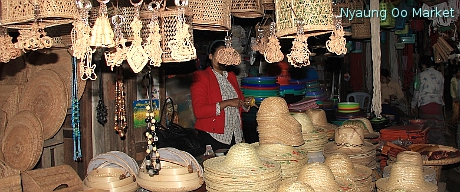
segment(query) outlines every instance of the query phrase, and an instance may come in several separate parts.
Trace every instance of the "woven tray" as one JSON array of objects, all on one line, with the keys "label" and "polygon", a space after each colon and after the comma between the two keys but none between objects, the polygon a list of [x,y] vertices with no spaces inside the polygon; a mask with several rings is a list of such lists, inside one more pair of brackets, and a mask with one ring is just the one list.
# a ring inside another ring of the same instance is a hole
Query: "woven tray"
[{"label": "woven tray", "polygon": [[[71,23],[78,14],[76,5],[74,0],[42,0],[36,1],[39,6],[39,11],[40,25],[46,27],[64,24]],[[5,26],[9,28],[30,28],[30,23],[34,21],[34,6],[31,2],[35,1],[21,0],[1,0],[1,17],[0,23]]]},{"label": "woven tray", "polygon": [[67,113],[69,95],[65,90],[65,86],[59,74],[51,70],[45,69],[34,73],[32,77],[25,85],[20,96],[19,111],[26,110],[33,112],[40,120],[43,126],[43,139],[45,140],[51,138],[59,131]]},{"label": "woven tray", "polygon": [[48,168],[37,169],[30,171],[23,172],[21,175],[22,179],[22,185],[24,189],[23,191],[26,192],[49,191],[53,191],[58,188],[63,188],[57,191],[64,192],[71,192],[83,190],[83,183],[73,168],[68,165],[59,166]]},{"label": "woven tray", "polygon": [[5,159],[4,160],[7,165],[13,168],[18,170],[23,171],[29,170],[33,168],[39,160],[42,153],[44,141],[42,135],[43,130],[42,125],[40,121],[35,115],[35,114],[29,111],[21,111],[9,119],[9,122],[5,130],[5,134],[2,143],[2,151],[4,155]]},{"label": "woven tray", "polygon": [[193,28],[199,30],[222,31],[226,31],[231,29],[230,10],[230,6],[231,1],[223,0],[192,0],[189,2],[189,6],[193,13]]},{"label": "woven tray", "polygon": [[276,26],[277,30],[276,35],[279,37],[290,37],[294,36],[297,32],[297,20],[301,18],[304,22],[304,31],[306,34],[310,34],[314,36],[328,33],[332,32],[333,28],[333,19],[332,4],[330,0],[303,1],[281,0],[276,0],[275,4]]},{"label": "woven tray", "polygon": [[[409,147],[409,148],[414,149],[416,149],[420,147],[430,147],[429,150],[430,151],[441,151],[454,152],[459,150],[455,148],[454,147],[441,145],[425,144],[414,144],[410,146]],[[423,165],[430,165],[428,166],[435,165],[445,165],[454,164],[460,162],[460,156],[459,156],[452,158],[448,158],[437,160],[428,160],[425,156],[423,159]],[[419,152],[428,151],[423,149],[425,148],[421,148],[421,150],[416,150],[416,152]]]},{"label": "woven tray", "polygon": [[17,192],[22,192],[21,179],[21,177],[18,172],[18,174],[17,175],[0,178],[0,191]]}]

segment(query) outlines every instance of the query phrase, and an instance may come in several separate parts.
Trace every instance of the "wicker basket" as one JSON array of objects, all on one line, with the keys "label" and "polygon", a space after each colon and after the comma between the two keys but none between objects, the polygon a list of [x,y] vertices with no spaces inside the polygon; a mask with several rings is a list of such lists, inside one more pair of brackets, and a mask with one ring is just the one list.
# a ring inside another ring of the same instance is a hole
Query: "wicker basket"
[{"label": "wicker basket", "polygon": [[274,0],[263,0],[263,9],[266,10],[275,10],[275,4]]},{"label": "wicker basket", "polygon": [[[177,21],[178,11],[179,10],[175,9],[164,8],[163,10],[160,10],[159,18],[160,22],[160,33],[162,36],[161,43],[162,51],[163,49],[162,59],[164,63],[179,62],[184,62],[175,60],[171,57],[171,50],[168,46],[168,43],[172,40],[174,40],[177,30]],[[186,9],[185,12],[185,17],[186,23],[192,26],[192,22],[193,14],[190,10]],[[193,42],[193,29],[191,26],[189,29],[190,34],[192,35],[191,39]]]},{"label": "wicker basket", "polygon": [[324,34],[332,32],[334,27],[333,22],[333,17],[332,4],[330,0],[303,1],[289,0],[276,0],[275,6],[276,24],[277,31],[276,35],[279,37],[291,37],[297,33],[297,21],[300,19],[304,21],[304,32],[313,36],[318,35]]},{"label": "wicker basket", "polygon": [[226,0],[190,0],[189,5],[193,13],[193,28],[199,30],[222,31],[226,31],[231,29],[230,10],[230,1]]},{"label": "wicker basket", "polygon": [[355,39],[364,39],[371,38],[371,27],[370,20],[369,18],[365,18],[364,21],[364,23],[358,24],[352,24],[351,28],[352,30],[352,38]]},{"label": "wicker basket", "polygon": [[264,13],[262,0],[232,0],[231,10],[231,14],[236,17],[243,18],[253,18],[262,17]]},{"label": "wicker basket", "polygon": [[[356,10],[364,10],[365,8],[363,0],[352,0],[350,9],[353,11]],[[363,17],[354,17],[352,21],[351,19],[351,24],[360,24],[364,23],[365,18]]]},{"label": "wicker basket", "polygon": [[28,171],[21,173],[22,181],[22,185],[24,189],[24,192],[49,191],[55,191],[55,189],[60,189],[57,191],[70,191],[78,191],[83,190],[83,183],[82,181],[73,168],[68,165],[62,165],[58,166],[49,168],[45,168]]},{"label": "wicker basket", "polygon": [[344,28],[347,27],[351,26],[351,21],[348,16],[347,18],[345,14],[340,13],[343,11],[344,12],[350,10],[348,9],[352,9],[352,3],[349,1],[351,0],[341,0],[343,1],[338,1],[333,8],[334,15],[342,15],[342,25]]},{"label": "wicker basket", "polygon": [[[133,39],[133,32],[130,26],[134,18],[135,12],[135,7],[124,7],[120,8],[121,15],[125,18],[125,22],[121,24],[121,27],[123,35],[128,41],[132,41]],[[139,13],[139,16],[142,22],[143,28],[142,26],[141,33],[141,38],[144,40],[148,38],[149,33],[149,29],[147,25],[150,23],[150,19],[152,15],[153,14],[149,11],[142,9],[141,9]]]},{"label": "wicker basket", "polygon": [[[77,15],[77,8],[74,0],[38,0],[39,12],[39,17],[41,20],[40,24],[45,27],[71,23]],[[12,28],[29,28],[29,23],[33,22],[35,18],[34,13],[34,5],[30,2],[34,1],[22,0],[1,0],[1,18],[0,23],[3,25],[8,25],[5,27]]]},{"label": "wicker basket", "polygon": [[388,0],[382,0],[379,5],[381,11],[385,10],[386,12],[386,17],[384,20],[380,20],[380,26],[386,28],[394,28],[396,23],[395,24],[395,19],[392,14],[392,10],[395,8],[393,4]]}]

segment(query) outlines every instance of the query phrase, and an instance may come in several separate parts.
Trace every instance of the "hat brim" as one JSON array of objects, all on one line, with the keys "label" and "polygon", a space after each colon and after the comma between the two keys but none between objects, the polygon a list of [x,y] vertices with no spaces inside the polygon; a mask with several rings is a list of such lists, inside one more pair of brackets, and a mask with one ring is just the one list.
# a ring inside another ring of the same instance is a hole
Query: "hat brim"
[{"label": "hat brim", "polygon": [[376,146],[372,145],[370,142],[364,141],[364,145],[360,147],[353,147],[337,146],[335,142],[330,142],[324,145],[324,153],[339,153],[352,154],[356,154],[365,153],[376,149]]},{"label": "hat brim", "polygon": [[380,134],[377,132],[364,132],[364,138],[367,139],[374,139],[380,137]]},{"label": "hat brim", "polygon": [[424,180],[419,184],[415,184],[410,186],[406,186],[403,184],[394,183],[390,183],[390,178],[381,178],[376,181],[376,185],[378,190],[386,191],[401,190],[414,191],[433,192],[437,192],[438,190],[438,186],[432,183],[424,181]]},{"label": "hat brim", "polygon": [[346,178],[350,179],[354,181],[360,181],[368,178],[371,177],[372,173],[372,169],[366,166],[357,164],[352,165],[354,166],[355,171],[351,173],[346,173],[346,175],[335,175],[339,177]]},{"label": "hat brim", "polygon": [[228,175],[234,177],[241,177],[260,176],[274,172],[278,172],[281,173],[281,169],[280,164],[272,160],[264,158],[259,158],[262,162],[262,166],[258,167],[233,167],[223,166],[223,163],[227,156],[219,156],[221,157],[216,157],[209,159],[203,162],[203,166],[205,170],[205,175],[207,170],[215,173],[219,173],[221,175]]}]

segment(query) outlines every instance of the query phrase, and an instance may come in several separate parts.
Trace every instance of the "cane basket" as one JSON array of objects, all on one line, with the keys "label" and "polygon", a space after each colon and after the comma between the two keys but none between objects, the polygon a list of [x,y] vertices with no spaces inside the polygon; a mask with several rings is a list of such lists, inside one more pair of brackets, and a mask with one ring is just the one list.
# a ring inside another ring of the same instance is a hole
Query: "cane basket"
[{"label": "cane basket", "polygon": [[275,10],[275,4],[274,0],[263,0],[263,9],[266,10]]},{"label": "cane basket", "polygon": [[262,0],[232,0],[231,10],[231,14],[236,17],[243,18],[253,18],[262,17],[264,13],[262,2]]},{"label": "cane basket", "polygon": [[371,27],[370,20],[369,18],[365,18],[364,21],[364,23],[356,24],[352,24],[351,27],[352,38],[355,39],[366,39],[371,38]]},{"label": "cane basket", "polygon": [[199,30],[222,31],[226,31],[231,29],[230,10],[231,5],[230,1],[224,0],[190,0],[189,5],[190,8],[193,13],[193,18],[192,22],[193,24],[193,28]]},{"label": "cane basket", "polygon": [[[77,15],[77,8],[74,0],[41,0],[36,2],[38,3],[39,11],[40,25],[46,27],[64,24],[71,23]],[[25,0],[0,0],[1,12],[0,23],[8,28],[30,28],[29,24],[35,20],[34,7],[33,1]]]},{"label": "cane basket", "polygon": [[[172,58],[171,54],[171,50],[168,46],[169,42],[175,39],[175,36],[177,32],[178,9],[171,8],[165,8],[160,11],[159,17],[160,25],[160,33],[162,37],[161,42],[161,47],[163,51],[162,59],[164,63],[178,62],[185,62],[183,61],[179,61]],[[190,26],[189,31],[191,35],[191,39],[193,42],[193,32],[192,23],[193,13],[189,9],[185,9],[185,22]]]},{"label": "cane basket", "polygon": [[299,19],[304,21],[303,29],[305,33],[315,36],[332,32],[334,27],[333,22],[333,15],[332,4],[330,0],[303,1],[293,0],[276,0],[275,4],[276,26],[276,35],[279,37],[292,37],[298,32],[297,27]]}]

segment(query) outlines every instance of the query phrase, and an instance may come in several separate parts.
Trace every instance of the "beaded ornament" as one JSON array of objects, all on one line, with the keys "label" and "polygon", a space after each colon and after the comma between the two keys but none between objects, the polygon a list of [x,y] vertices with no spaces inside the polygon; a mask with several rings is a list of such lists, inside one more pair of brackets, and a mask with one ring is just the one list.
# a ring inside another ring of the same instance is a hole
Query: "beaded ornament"
[{"label": "beaded ornament", "polygon": [[91,2],[87,0],[77,0],[76,3],[78,10],[79,14],[79,18],[73,22],[73,27],[71,33],[72,46],[70,48],[72,54],[76,59],[80,60],[79,67],[80,72],[82,80],[92,79],[93,81],[96,77],[93,68],[95,68],[95,65],[92,65],[92,55],[95,51],[95,49],[92,49],[90,45],[91,37],[91,28],[88,23],[88,19],[89,17],[88,13],[92,6]]},{"label": "beaded ornament", "polygon": [[[149,10],[153,12],[152,17],[149,24],[148,23],[149,33],[147,40],[146,38],[147,42],[144,45],[144,49],[146,52],[150,60],[150,65],[152,65],[156,67],[160,67],[162,62],[162,55],[163,51],[160,43],[162,38],[160,33],[160,29],[158,17],[158,10],[159,10],[161,6],[159,2],[151,2],[148,7]],[[155,5],[155,7],[152,6]]]},{"label": "beaded ornament", "polygon": [[276,24],[277,23],[273,22],[270,25],[270,34],[268,38],[268,41],[263,52],[265,59],[268,63],[272,63],[281,61],[284,59],[284,55],[281,51],[281,47],[278,39],[275,34],[275,30]]},{"label": "beaded ornament", "polygon": [[116,68],[117,74],[116,84],[115,91],[116,95],[115,100],[115,105],[114,128],[117,132],[120,137],[120,138],[124,138],[127,130],[126,106],[123,78],[122,73],[120,68]]},{"label": "beaded ornament", "polygon": [[326,47],[328,51],[335,53],[338,55],[341,55],[346,53],[347,51],[346,44],[346,40],[344,37],[344,32],[343,28],[341,24],[341,19],[336,18],[335,20],[336,26],[333,31],[328,41],[326,41]]},{"label": "beaded ornament", "polygon": [[151,176],[158,175],[161,168],[160,155],[157,149],[158,137],[156,134],[157,127],[157,123],[155,119],[155,114],[153,111],[153,106],[152,97],[150,93],[153,85],[153,80],[151,74],[151,70],[149,70],[147,75],[149,82],[147,89],[149,103],[146,107],[147,112],[145,121],[147,125],[145,133],[144,133],[147,141],[147,145],[146,154],[147,152],[145,163],[145,167],[150,177]]},{"label": "beaded ornament", "polygon": [[77,61],[76,57],[72,57],[72,84],[71,105],[71,123],[73,131],[74,150],[74,154],[73,158],[75,162],[76,161],[81,162],[82,160],[81,139],[80,124],[80,112],[78,94],[78,89],[77,78],[79,78],[77,74]]},{"label": "beaded ornament", "polygon": [[139,10],[140,6],[143,2],[143,0],[135,4],[130,0],[131,4],[135,7],[135,14],[133,20],[130,25],[133,33],[133,40],[131,45],[128,49],[127,56],[127,60],[129,65],[133,71],[135,73],[139,73],[145,66],[148,62],[149,58],[147,54],[142,45],[142,39],[141,35],[142,23],[139,16]]},{"label": "beaded ornament", "polygon": [[16,48],[14,44],[12,42],[12,37],[8,35],[7,30],[6,28],[0,27],[0,54],[0,62],[3,63],[8,63],[10,60],[15,59],[20,56],[22,55],[22,53],[20,49]]},{"label": "beaded ornament", "polygon": [[292,65],[295,67],[301,67],[310,65],[310,61],[309,58],[311,53],[309,49],[308,48],[308,43],[307,41],[309,36],[305,34],[304,35],[303,26],[303,21],[298,21],[299,25],[298,24],[298,29],[296,37],[292,43],[293,45],[291,49],[291,52],[287,55],[288,61]]},{"label": "beaded ornament", "polygon": [[174,39],[168,42],[168,46],[171,50],[171,56],[174,60],[181,61],[188,61],[196,58],[196,50],[192,42],[191,35],[189,32],[190,25],[186,23],[185,18],[185,9],[188,5],[188,0],[182,0],[182,4],[180,0],[175,0],[175,5],[180,8],[178,9],[177,22],[177,26],[176,24],[177,30]]},{"label": "beaded ornament", "polygon": [[125,45],[127,41],[123,36],[121,26],[124,22],[125,18],[121,15],[114,15],[111,19],[114,26],[115,42],[116,46],[110,50],[104,53],[106,61],[107,66],[111,67],[112,72],[114,67],[117,67],[122,65],[123,61],[127,59],[127,50],[126,45]]},{"label": "beaded ornament", "polygon": [[96,20],[92,29],[91,36],[90,45],[94,47],[106,47],[110,48],[115,46],[114,35],[108,16],[106,3],[107,3],[111,0],[97,0],[100,4],[99,10],[99,14]]},{"label": "beaded ornament", "polygon": [[225,38],[225,48],[219,49],[216,54],[216,58],[218,62],[218,63],[228,65],[239,65],[241,61],[241,57],[239,53],[232,47],[231,41],[231,36],[227,34],[227,35]]}]

